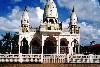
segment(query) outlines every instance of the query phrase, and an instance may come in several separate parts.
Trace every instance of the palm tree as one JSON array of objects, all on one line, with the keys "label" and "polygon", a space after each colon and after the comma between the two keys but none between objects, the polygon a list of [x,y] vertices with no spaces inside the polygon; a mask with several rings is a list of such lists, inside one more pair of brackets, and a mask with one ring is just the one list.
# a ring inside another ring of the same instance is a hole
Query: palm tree
[{"label": "palm tree", "polygon": [[19,37],[17,33],[16,32],[13,36],[10,32],[8,33],[4,34],[6,35],[2,35],[3,37],[2,41],[1,39],[2,43],[1,41],[2,44],[0,52],[1,50],[1,53],[5,54],[8,53],[6,54],[13,53],[18,53],[18,37]]},{"label": "palm tree", "polygon": [[11,33],[6,33],[6,35],[3,35],[3,40],[2,38],[3,43],[2,45],[3,51],[2,49],[3,53],[10,53],[10,46],[12,37]]},{"label": "palm tree", "polygon": [[14,54],[18,53],[18,41],[19,37],[17,33],[15,34],[14,35],[12,39],[12,45],[11,43],[12,46],[12,50],[10,51]]}]

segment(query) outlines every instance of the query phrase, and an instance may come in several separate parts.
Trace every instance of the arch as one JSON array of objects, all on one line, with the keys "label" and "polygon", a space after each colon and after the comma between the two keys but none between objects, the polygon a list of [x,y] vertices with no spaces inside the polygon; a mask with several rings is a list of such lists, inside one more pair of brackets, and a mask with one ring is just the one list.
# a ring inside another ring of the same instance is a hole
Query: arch
[{"label": "arch", "polygon": [[40,54],[41,52],[41,48],[40,39],[38,37],[34,37],[36,38],[33,38],[30,44],[31,53],[34,54]]},{"label": "arch", "polygon": [[56,53],[56,49],[57,45],[56,46],[57,43],[56,38],[52,36],[50,36],[47,38],[46,39],[44,43],[44,49],[43,47],[44,51],[43,50],[44,54],[52,54]]},{"label": "arch", "polygon": [[60,53],[62,54],[66,53],[66,54],[69,52],[68,49],[69,40],[68,42],[66,38],[62,38],[61,40],[60,38]]},{"label": "arch", "polygon": [[53,19],[49,19],[49,23],[50,21],[53,25],[54,21]]},{"label": "arch", "polygon": [[72,41],[76,44],[78,44],[78,41],[75,39]]},{"label": "arch", "polygon": [[22,51],[19,51],[23,54],[28,54],[29,47],[28,44],[28,40],[27,42],[26,38],[23,38],[21,42],[21,49],[20,50]]},{"label": "arch", "polygon": [[48,23],[48,19],[47,18],[43,21],[46,22]]},{"label": "arch", "polygon": [[79,53],[79,44],[77,40],[75,38],[71,43],[72,46],[75,46],[73,47],[73,51],[75,54]]}]

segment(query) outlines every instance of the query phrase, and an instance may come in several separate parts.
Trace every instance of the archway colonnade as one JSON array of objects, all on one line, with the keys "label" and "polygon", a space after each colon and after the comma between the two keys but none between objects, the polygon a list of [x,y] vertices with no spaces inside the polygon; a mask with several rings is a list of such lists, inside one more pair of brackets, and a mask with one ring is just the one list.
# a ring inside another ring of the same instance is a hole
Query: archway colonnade
[{"label": "archway colonnade", "polygon": [[[36,37],[31,40],[29,46],[28,44],[28,40],[27,42],[26,38],[23,38],[21,42],[20,49],[20,53],[27,54],[67,54],[71,51],[68,50],[70,50],[68,44],[69,46],[69,42],[66,38],[62,38],[58,39],[56,37],[52,36],[46,36],[46,37],[42,35],[42,41],[38,38]],[[71,43],[71,44],[73,51],[72,52],[76,54],[77,53],[79,53],[79,45],[77,40],[75,38]]]},{"label": "archway colonnade", "polygon": [[68,42],[66,38],[60,38],[60,39],[56,37],[52,36],[45,36],[47,37],[42,36],[42,54],[68,54],[69,50],[68,49],[69,40]]}]

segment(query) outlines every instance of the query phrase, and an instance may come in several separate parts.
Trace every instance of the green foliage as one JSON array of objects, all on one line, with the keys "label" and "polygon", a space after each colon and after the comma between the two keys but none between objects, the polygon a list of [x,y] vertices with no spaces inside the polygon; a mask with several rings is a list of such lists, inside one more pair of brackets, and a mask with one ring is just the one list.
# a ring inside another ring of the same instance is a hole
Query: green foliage
[{"label": "green foliage", "polygon": [[18,41],[19,37],[17,33],[13,34],[13,35],[10,33],[5,33],[7,34],[3,35],[2,34],[3,38],[4,39],[0,40],[0,53],[4,54],[13,53],[18,53]]}]

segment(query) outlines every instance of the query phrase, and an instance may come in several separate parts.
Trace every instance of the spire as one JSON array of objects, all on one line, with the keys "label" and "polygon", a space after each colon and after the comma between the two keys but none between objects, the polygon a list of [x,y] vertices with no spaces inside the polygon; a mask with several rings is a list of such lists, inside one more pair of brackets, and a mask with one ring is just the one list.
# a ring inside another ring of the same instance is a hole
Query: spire
[{"label": "spire", "polygon": [[28,12],[28,8],[29,7],[25,6],[23,11],[26,12]]},{"label": "spire", "polygon": [[72,12],[75,12],[75,9],[73,5],[73,9]]},{"label": "spire", "polygon": [[29,32],[29,17],[27,8],[26,5],[23,11],[21,22],[22,32]]},{"label": "spire", "polygon": [[45,0],[48,2],[53,2],[53,0]]},{"label": "spire", "polygon": [[28,20],[29,22],[29,17],[27,8],[26,5],[23,11],[22,19],[24,20]]},{"label": "spire", "polygon": [[73,5],[72,13],[70,17],[70,21],[69,25],[70,29],[70,33],[73,34],[73,33],[76,34],[74,33],[79,34],[79,28],[77,24],[78,20],[77,19],[77,15],[76,15],[74,6]]},{"label": "spire", "polygon": [[76,15],[74,6],[73,5],[72,13],[70,19],[71,25],[77,25],[77,15]]},{"label": "spire", "polygon": [[28,11],[27,8],[27,6],[25,6],[24,11]]}]

